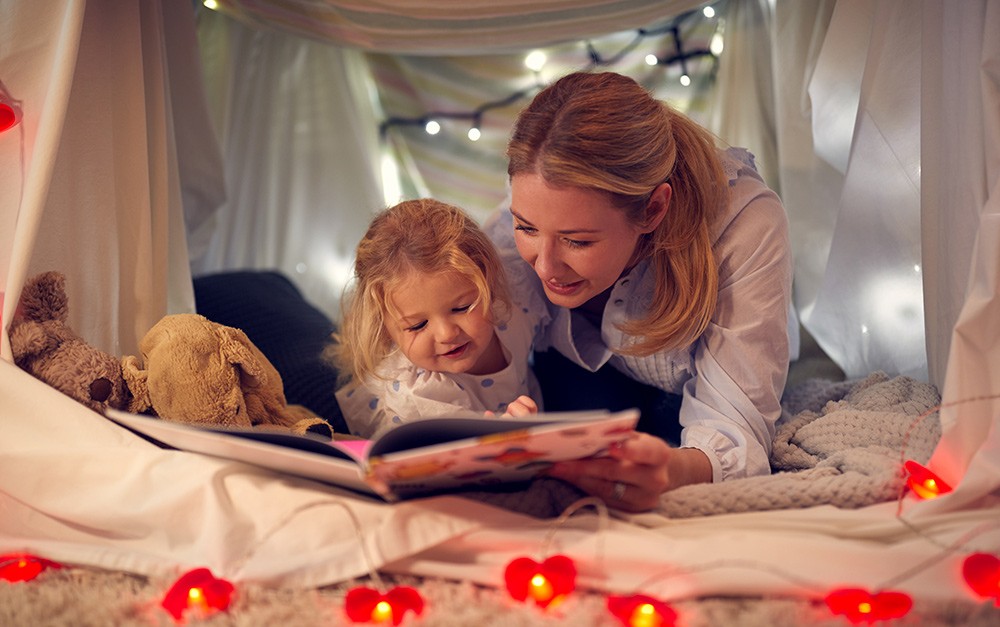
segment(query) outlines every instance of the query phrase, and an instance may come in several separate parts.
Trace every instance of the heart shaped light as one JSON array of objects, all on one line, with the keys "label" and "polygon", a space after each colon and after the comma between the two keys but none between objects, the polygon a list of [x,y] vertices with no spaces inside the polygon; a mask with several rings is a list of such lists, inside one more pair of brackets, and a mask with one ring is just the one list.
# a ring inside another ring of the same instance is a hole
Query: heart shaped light
[{"label": "heart shaped light", "polygon": [[932,499],[952,491],[951,487],[933,472],[915,461],[908,460],[903,464],[909,474],[907,481],[908,487],[920,498],[925,500]]},{"label": "heart shaped light", "polygon": [[677,619],[677,613],[667,603],[642,594],[629,596],[608,595],[606,602],[609,612],[619,620],[625,627],[673,627]]},{"label": "heart shaped light", "polygon": [[886,591],[875,593],[859,588],[843,588],[834,590],[826,596],[825,601],[832,613],[844,615],[852,624],[859,624],[864,622],[871,623],[899,618],[906,615],[912,607],[912,599],[905,593],[893,591]]},{"label": "heart shaped light", "polygon": [[505,569],[505,579],[507,590],[515,600],[523,602],[529,598],[542,608],[557,604],[575,589],[576,569],[572,559],[563,555],[555,555],[539,563],[529,557],[522,557],[512,560]]},{"label": "heart shaped light", "polygon": [[391,620],[393,625],[399,625],[408,611],[412,611],[416,615],[420,615],[424,608],[424,601],[417,590],[408,586],[398,586],[383,594],[378,590],[366,587],[358,587],[350,589],[345,598],[345,611],[350,619],[356,623],[381,623]]},{"label": "heart shaped light", "polygon": [[0,555],[0,579],[10,582],[22,582],[32,580],[47,568],[62,568],[59,564],[34,555],[17,553]]},{"label": "heart shaped light", "polygon": [[995,604],[1000,608],[1000,560],[997,556],[985,553],[974,553],[966,558],[963,563],[963,576],[968,585],[976,594],[984,599],[993,599]]},{"label": "heart shaped light", "polygon": [[199,568],[190,571],[181,576],[168,591],[160,604],[179,622],[189,611],[200,616],[206,616],[219,611],[227,610],[233,598],[234,586],[228,581],[214,577],[207,568]]}]

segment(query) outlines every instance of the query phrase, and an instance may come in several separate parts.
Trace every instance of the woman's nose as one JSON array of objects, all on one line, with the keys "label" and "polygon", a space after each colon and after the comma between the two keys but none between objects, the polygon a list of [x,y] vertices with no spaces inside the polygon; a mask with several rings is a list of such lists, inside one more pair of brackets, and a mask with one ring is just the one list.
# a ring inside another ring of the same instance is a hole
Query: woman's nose
[{"label": "woman's nose", "polygon": [[540,278],[546,279],[558,276],[562,263],[557,250],[552,243],[540,242],[535,250],[535,258],[531,264]]}]

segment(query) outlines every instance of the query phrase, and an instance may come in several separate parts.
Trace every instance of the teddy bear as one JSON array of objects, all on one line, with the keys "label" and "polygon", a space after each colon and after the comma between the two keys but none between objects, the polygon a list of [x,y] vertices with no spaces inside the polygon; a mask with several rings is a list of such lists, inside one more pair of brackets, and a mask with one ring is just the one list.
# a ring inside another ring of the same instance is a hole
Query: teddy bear
[{"label": "teddy bear", "polygon": [[142,338],[139,345],[142,357],[127,356],[122,359],[122,372],[132,397],[128,410],[134,413],[151,413],[170,421],[198,425],[266,428],[333,437],[330,424],[305,407],[287,404],[280,374],[242,330],[213,322],[201,315],[184,313],[164,316]]},{"label": "teddy bear", "polygon": [[8,329],[11,349],[15,364],[42,381],[100,413],[108,408],[125,409],[131,400],[129,391],[124,380],[119,359],[89,344],[68,326],[68,297],[65,290],[65,275],[56,271],[49,271],[31,277],[24,286],[17,310]]}]

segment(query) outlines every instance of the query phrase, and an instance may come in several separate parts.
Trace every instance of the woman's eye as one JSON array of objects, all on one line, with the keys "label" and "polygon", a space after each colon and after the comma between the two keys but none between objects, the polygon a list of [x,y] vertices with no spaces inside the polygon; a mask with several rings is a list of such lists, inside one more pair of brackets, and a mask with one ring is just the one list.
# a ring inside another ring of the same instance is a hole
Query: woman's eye
[{"label": "woman's eye", "polygon": [[591,241],[585,241],[569,239],[564,240],[570,248],[584,248],[589,246],[594,243]]},{"label": "woman's eye", "polygon": [[520,231],[526,234],[533,234],[537,231],[535,228],[519,224],[514,225],[514,231]]},{"label": "woman's eye", "polygon": [[426,320],[406,328],[405,330],[411,332],[415,332],[419,331],[425,327],[427,323]]}]

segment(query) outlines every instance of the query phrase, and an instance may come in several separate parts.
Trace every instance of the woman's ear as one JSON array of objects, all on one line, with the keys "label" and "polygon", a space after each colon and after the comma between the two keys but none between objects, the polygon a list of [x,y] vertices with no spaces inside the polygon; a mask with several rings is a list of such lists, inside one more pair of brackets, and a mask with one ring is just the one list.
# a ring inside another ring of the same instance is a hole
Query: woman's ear
[{"label": "woman's ear", "polygon": [[665,217],[672,197],[672,189],[669,183],[665,182],[656,187],[651,195],[646,208],[646,222],[642,229],[642,233],[649,233],[655,230]]}]

